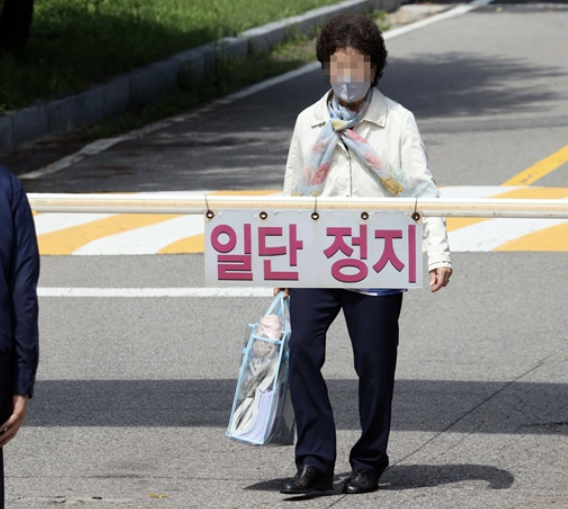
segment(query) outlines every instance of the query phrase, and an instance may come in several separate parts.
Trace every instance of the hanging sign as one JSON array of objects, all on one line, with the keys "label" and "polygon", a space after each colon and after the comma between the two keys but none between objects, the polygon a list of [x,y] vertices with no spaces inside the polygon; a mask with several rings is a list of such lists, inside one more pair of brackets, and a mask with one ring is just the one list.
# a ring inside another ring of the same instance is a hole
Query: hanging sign
[{"label": "hanging sign", "polygon": [[205,256],[206,284],[210,286],[253,286],[319,288],[418,288],[422,286],[422,226],[402,212],[390,212],[322,211],[315,214],[309,211],[271,210],[266,212],[235,210],[224,210],[216,213],[214,217],[206,220],[205,237]]}]

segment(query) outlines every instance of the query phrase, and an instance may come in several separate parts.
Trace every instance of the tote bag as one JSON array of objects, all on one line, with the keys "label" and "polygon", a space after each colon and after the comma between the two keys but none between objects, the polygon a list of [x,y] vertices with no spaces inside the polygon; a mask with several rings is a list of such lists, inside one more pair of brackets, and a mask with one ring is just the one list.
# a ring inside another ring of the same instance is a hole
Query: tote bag
[{"label": "tote bag", "polygon": [[249,324],[234,398],[226,437],[240,442],[257,445],[289,445],[293,443],[295,424],[288,384],[289,347],[288,345],[290,334],[289,303],[281,291],[275,298],[264,316],[256,324]]}]

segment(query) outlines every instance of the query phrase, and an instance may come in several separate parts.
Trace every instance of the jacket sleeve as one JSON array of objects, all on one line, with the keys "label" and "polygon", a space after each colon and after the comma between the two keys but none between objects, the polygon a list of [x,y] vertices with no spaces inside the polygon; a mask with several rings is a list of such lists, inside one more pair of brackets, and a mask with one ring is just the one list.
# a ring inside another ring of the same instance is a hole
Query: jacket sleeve
[{"label": "jacket sleeve", "polygon": [[283,192],[284,196],[291,196],[295,187],[298,178],[300,178],[302,170],[304,166],[304,159],[301,146],[301,129],[300,125],[301,121],[299,116],[296,122],[293,133],[289,150],[285,172]]},{"label": "jacket sleeve", "polygon": [[[402,135],[401,152],[402,169],[410,174],[416,183],[415,196],[419,198],[439,198],[440,194],[429,168],[427,154],[414,117],[412,113],[408,112]],[[441,267],[451,267],[450,251],[445,222],[445,218],[433,217],[428,217],[423,220],[424,228],[424,235],[423,244],[428,260],[428,271]]]},{"label": "jacket sleeve", "polygon": [[12,294],[13,340],[13,380],[12,390],[14,395],[28,395],[32,397],[39,357],[38,324],[38,306],[37,287],[39,276],[39,255],[34,223],[30,207],[25,193],[19,181],[14,178],[12,208],[14,231],[11,290]]}]

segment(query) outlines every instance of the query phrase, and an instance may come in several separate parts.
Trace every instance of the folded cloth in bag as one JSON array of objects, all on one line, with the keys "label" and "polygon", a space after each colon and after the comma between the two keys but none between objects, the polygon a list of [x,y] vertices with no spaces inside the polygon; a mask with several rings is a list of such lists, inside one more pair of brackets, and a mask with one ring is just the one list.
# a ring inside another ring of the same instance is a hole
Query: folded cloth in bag
[{"label": "folded cloth in bag", "polygon": [[258,445],[276,444],[281,445],[289,445],[293,443],[295,428],[294,416],[288,386],[288,374],[290,325],[288,300],[281,291],[275,298],[264,316],[256,324],[249,324],[245,346],[243,350],[242,360],[227,433],[227,437],[241,442]]}]

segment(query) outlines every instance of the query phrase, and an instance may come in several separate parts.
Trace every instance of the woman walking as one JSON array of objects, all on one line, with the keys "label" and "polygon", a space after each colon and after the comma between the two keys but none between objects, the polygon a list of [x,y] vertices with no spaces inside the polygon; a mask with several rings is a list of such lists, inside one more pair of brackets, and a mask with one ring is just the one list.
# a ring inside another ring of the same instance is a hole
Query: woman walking
[{"label": "woman walking", "polygon": [[[387,52],[381,32],[375,23],[363,15],[350,14],[337,16],[328,22],[321,32],[316,44],[317,56],[332,87],[322,98],[299,115],[294,130],[285,173],[284,194],[294,196],[367,197],[438,197],[439,193],[429,170],[426,152],[412,113],[380,92],[377,86],[386,63]],[[404,290],[390,289],[290,289],[291,320],[290,359],[290,387],[297,425],[297,443],[295,453],[297,474],[281,486],[281,494],[300,494],[331,489],[336,458],[336,428],[325,381],[321,372],[325,359],[326,332],[339,312],[343,310],[354,353],[355,370],[359,378],[359,409],[362,434],[349,453],[352,474],[342,488],[349,495],[377,490],[380,476],[389,464],[387,450],[391,421],[391,410],[398,341],[398,322]],[[441,218],[425,218],[424,223],[424,245],[427,252],[431,291],[435,292],[448,284],[452,271],[445,224]]]}]

